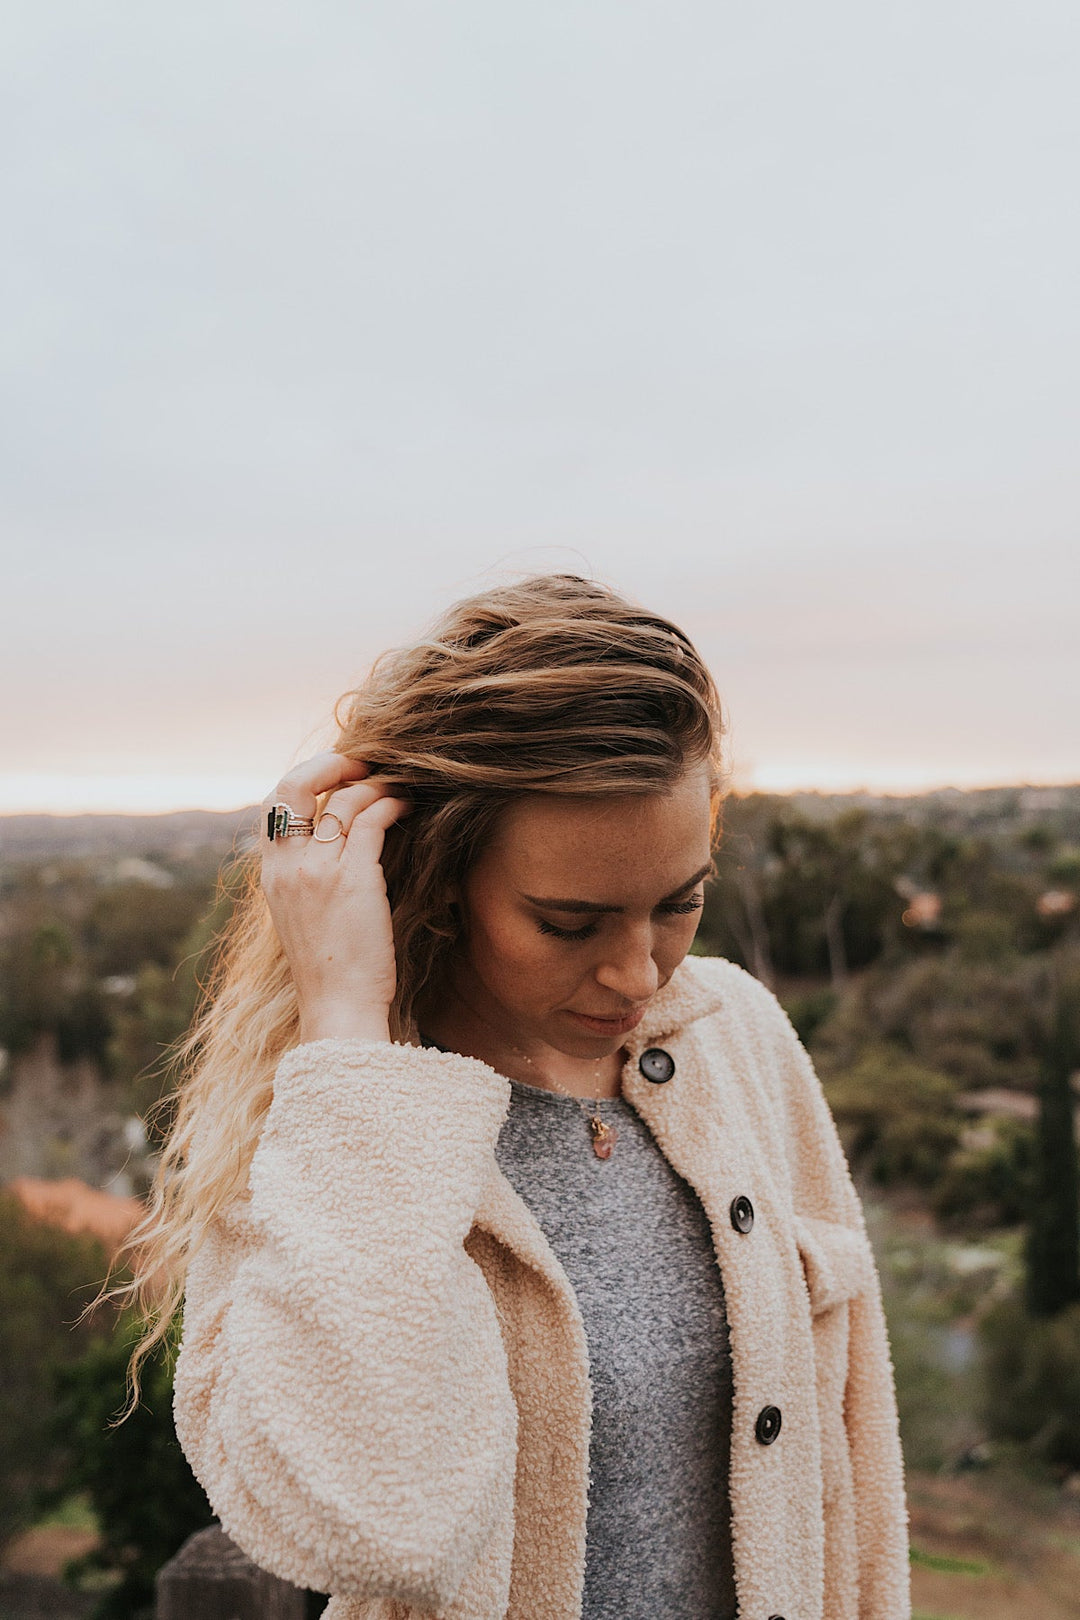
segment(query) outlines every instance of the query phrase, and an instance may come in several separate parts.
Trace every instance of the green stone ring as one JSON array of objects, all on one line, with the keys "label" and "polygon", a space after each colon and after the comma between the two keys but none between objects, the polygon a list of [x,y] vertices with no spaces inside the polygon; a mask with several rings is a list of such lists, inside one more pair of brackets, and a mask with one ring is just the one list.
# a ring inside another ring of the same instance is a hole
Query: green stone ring
[{"label": "green stone ring", "polygon": [[283,837],[300,835],[307,836],[313,835],[315,823],[313,819],[297,817],[291,807],[282,802],[271,806],[267,815],[267,837],[272,842]]}]

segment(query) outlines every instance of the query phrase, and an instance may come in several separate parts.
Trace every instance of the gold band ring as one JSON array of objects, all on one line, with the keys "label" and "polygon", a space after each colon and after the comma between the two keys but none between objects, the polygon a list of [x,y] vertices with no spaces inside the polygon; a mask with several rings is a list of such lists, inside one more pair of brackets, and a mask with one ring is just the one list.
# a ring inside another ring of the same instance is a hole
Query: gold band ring
[{"label": "gold band ring", "polygon": [[[345,835],[345,828],[339,816],[335,812],[323,811],[314,823],[313,837],[316,842],[332,842]],[[330,837],[320,837],[319,828],[325,820],[332,820],[336,822],[339,831]]]}]

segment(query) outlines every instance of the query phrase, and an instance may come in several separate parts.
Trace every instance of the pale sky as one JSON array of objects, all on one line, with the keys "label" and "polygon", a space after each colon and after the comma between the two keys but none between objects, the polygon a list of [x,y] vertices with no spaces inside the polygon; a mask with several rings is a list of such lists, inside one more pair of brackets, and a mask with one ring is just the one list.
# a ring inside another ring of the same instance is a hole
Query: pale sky
[{"label": "pale sky", "polygon": [[1074,0],[771,3],[446,0],[229,0],[167,8],[57,0],[9,10],[0,72],[3,358],[0,380],[0,676],[7,694],[0,752],[0,810],[227,808],[262,798],[290,763],[322,743],[331,705],[382,648],[411,638],[446,601],[513,573],[551,568],[595,573],[680,621],[707,655],[729,712],[729,758],[740,786],[898,789],[1079,780],[1080,370],[1080,14]]}]

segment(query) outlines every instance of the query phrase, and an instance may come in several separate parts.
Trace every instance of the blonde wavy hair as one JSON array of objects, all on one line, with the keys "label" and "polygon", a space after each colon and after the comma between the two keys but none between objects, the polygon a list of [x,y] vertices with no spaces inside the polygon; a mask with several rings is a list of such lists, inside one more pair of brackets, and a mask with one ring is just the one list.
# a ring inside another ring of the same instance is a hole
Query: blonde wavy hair
[{"label": "blonde wavy hair", "polygon": [[[442,894],[467,872],[506,805],[523,794],[591,795],[664,793],[687,766],[708,763],[712,786],[712,835],[718,832],[724,791],[721,708],[713,680],[690,640],[676,625],[625,600],[602,583],[556,573],[499,586],[453,604],[415,644],[383,653],[362,685],[336,703],[337,751],[368,763],[373,777],[385,780],[413,801],[412,813],[387,831],[383,859],[394,929],[399,979],[390,1024],[394,1040],[416,1041],[413,1008],[424,987],[434,984],[459,935],[460,918]],[[218,945],[192,1026],[166,1060],[179,1085],[162,1103],[172,1116],[145,1215],[126,1246],[133,1279],[111,1291],[135,1306],[144,1328],[130,1361],[128,1414],[139,1401],[139,1364],[178,1322],[187,1267],[215,1218],[246,1186],[248,1171],[272,1097],[275,1066],[299,1036],[298,1006],[291,976],[260,886],[259,854],[240,857],[238,897]]]}]

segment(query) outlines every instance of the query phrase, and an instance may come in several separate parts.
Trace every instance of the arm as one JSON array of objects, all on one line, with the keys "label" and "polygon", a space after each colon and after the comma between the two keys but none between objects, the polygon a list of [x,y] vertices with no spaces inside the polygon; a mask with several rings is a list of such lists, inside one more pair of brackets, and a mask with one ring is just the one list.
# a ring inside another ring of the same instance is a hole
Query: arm
[{"label": "arm", "polygon": [[425,1610],[450,1603],[500,1526],[511,1522],[517,1421],[494,1303],[479,1270],[463,1249],[510,1096],[507,1082],[477,1060],[362,1039],[318,1039],[287,1052],[277,1070],[273,1100],[251,1169],[248,1195],[217,1218],[189,1270],[174,1412],[180,1441],[226,1530],[259,1564],[300,1585],[356,1596],[390,1596]]}]

